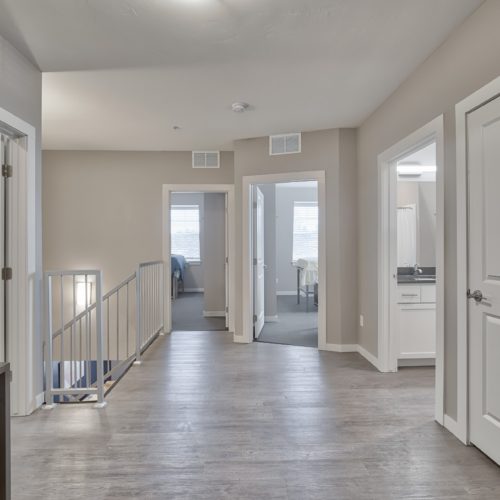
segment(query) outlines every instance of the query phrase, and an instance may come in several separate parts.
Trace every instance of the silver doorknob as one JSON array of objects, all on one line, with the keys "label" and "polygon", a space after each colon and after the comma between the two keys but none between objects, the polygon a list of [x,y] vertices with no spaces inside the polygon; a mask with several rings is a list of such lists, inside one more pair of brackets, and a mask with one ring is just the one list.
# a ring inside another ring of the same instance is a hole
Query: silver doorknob
[{"label": "silver doorknob", "polygon": [[478,303],[482,302],[482,301],[484,297],[481,291],[480,290],[476,290],[472,292],[469,289],[467,292],[467,297],[473,299]]}]

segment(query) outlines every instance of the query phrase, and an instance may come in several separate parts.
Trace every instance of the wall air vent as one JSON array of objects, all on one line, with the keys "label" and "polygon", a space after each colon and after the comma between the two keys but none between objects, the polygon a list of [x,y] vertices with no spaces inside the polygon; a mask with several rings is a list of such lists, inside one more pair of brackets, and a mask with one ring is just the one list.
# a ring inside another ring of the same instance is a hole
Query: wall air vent
[{"label": "wall air vent", "polygon": [[192,151],[192,168],[220,168],[220,151]]},{"label": "wall air vent", "polygon": [[293,133],[289,134],[276,135],[270,136],[269,147],[270,155],[279,155],[299,153],[301,152],[301,133]]}]

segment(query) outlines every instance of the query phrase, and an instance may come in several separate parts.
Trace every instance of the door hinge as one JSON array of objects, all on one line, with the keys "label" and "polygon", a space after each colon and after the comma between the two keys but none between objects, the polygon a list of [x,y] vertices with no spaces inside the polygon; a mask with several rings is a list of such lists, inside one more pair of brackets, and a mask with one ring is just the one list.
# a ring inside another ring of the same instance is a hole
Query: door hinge
[{"label": "door hinge", "polygon": [[12,280],[13,275],[13,271],[11,267],[4,267],[3,269],[2,267],[1,276],[2,280],[5,281]]},{"label": "door hinge", "polygon": [[225,260],[226,264],[230,263],[229,262],[229,258],[227,256]]},{"label": "door hinge", "polygon": [[256,323],[257,321],[257,315],[254,314],[253,317],[253,322]]},{"label": "door hinge", "polygon": [[2,176],[8,178],[12,177],[13,173],[13,170],[11,165],[7,164],[3,164],[2,167]]},{"label": "door hinge", "polygon": [[257,207],[257,202],[253,202],[253,208],[256,209]]},{"label": "door hinge", "polygon": [[225,311],[227,314],[229,312],[229,308],[230,307],[226,306]]},{"label": "door hinge", "polygon": [[254,258],[253,261],[253,265],[257,265],[257,258]]}]

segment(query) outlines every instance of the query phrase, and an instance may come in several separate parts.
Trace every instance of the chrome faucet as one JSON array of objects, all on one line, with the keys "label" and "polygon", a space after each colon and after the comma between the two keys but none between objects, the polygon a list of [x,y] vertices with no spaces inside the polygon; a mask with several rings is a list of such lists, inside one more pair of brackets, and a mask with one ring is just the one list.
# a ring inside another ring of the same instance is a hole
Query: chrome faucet
[{"label": "chrome faucet", "polygon": [[413,274],[416,276],[422,274],[423,272],[423,270],[418,266],[420,265],[416,264],[414,266],[414,270]]}]

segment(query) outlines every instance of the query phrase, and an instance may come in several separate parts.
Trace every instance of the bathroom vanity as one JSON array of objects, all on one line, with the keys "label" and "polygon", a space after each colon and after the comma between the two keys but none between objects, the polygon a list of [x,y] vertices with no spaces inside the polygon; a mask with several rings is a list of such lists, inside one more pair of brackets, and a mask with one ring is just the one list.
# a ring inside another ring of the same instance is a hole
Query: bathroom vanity
[{"label": "bathroom vanity", "polygon": [[418,359],[422,364],[429,365],[435,359],[436,345],[436,292],[435,275],[424,274],[420,277],[408,275],[404,277],[398,274],[396,318],[399,335],[399,344],[398,359],[401,365],[410,364],[404,360],[412,360],[411,365],[418,365]]}]

